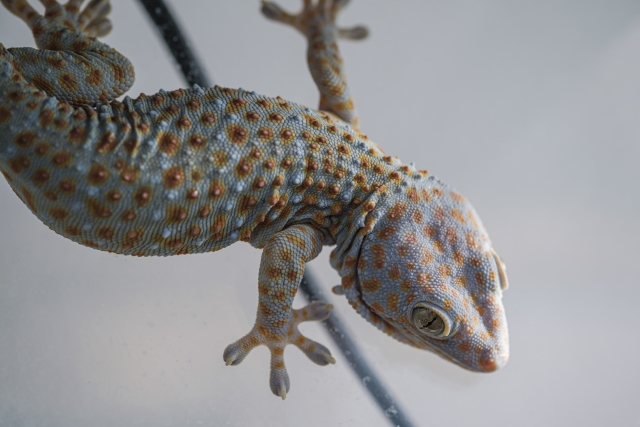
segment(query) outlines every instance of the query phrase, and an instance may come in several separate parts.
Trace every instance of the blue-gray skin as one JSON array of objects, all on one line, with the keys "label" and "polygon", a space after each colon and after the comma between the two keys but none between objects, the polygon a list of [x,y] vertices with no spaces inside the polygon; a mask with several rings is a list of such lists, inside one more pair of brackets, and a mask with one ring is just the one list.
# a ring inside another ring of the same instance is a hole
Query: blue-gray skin
[{"label": "blue-gray skin", "polygon": [[283,357],[285,345],[296,344],[312,361],[322,365],[335,362],[327,348],[303,336],[298,329],[299,322],[326,319],[332,307],[319,301],[297,311],[290,308],[307,261],[318,255],[323,245],[335,245],[330,261],[342,278],[342,285],[335,288],[367,320],[401,342],[432,351],[461,366],[476,371],[494,371],[508,360],[508,333],[501,297],[507,283],[504,266],[497,256],[478,217],[468,201],[425,171],[418,171],[386,155],[357,128],[357,114],[345,80],[336,37],[363,38],[364,29],[338,30],[333,21],[345,1],[306,2],[301,15],[288,15],[271,2],[262,4],[267,17],[293,25],[309,38],[309,65],[321,93],[321,110],[314,110],[291,102],[237,89],[197,87],[114,101],[133,84],[133,68],[125,57],[93,38],[110,30],[108,0],[93,1],[81,12],[79,0],[72,0],[63,6],[48,0],[44,18],[22,0],[1,2],[31,26],[40,49],[0,49],[0,170],[16,193],[38,218],[57,233],[86,246],[126,255],[159,256],[217,251],[242,239],[263,250],[258,282],[260,298],[256,322],[251,332],[225,349],[224,362],[238,365],[256,345],[266,344],[271,350],[271,390],[283,399],[290,388]]}]

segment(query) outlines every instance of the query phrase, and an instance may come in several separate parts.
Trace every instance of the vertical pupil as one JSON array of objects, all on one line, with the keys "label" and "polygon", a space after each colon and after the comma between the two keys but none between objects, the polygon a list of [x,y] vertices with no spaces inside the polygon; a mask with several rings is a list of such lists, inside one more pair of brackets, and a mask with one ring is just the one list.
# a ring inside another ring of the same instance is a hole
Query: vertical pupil
[{"label": "vertical pupil", "polygon": [[445,328],[444,322],[441,317],[432,310],[425,307],[416,307],[413,311],[413,317],[414,323],[419,329],[427,332],[433,334],[439,334],[443,332]]}]

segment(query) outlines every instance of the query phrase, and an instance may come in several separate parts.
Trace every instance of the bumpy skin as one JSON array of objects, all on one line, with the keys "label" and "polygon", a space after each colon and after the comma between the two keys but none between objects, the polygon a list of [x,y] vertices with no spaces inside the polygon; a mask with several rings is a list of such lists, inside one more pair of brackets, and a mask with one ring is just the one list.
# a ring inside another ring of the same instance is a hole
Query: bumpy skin
[{"label": "bumpy skin", "polygon": [[[321,111],[239,89],[197,87],[114,101],[133,84],[133,68],[126,58],[94,38],[110,31],[108,0],[93,1],[80,13],[81,0],[71,0],[62,7],[54,0],[43,1],[47,9],[43,18],[23,0],[1,0],[5,7],[29,23],[40,49],[0,49],[0,170],[16,193],[36,216],[54,231],[85,246],[126,255],[161,256],[216,251],[240,240],[264,249],[258,278],[259,304],[255,327],[245,336],[225,349],[224,361],[235,366],[257,345],[267,345],[271,351],[271,390],[283,399],[290,388],[283,357],[285,345],[294,344],[317,364],[335,363],[328,350],[299,333],[299,322],[326,319],[332,307],[318,301],[298,311],[290,308],[306,263],[318,255],[323,245],[335,245],[330,261],[342,278],[342,285],[335,288],[368,321],[396,339],[419,348],[430,350],[465,368],[477,371],[494,371],[508,360],[508,332],[501,297],[507,282],[503,267],[478,217],[467,200],[434,177],[387,156],[357,128],[357,114],[347,86],[336,38],[359,39],[366,35],[364,28],[338,29],[333,22],[345,0],[306,0],[300,15],[289,15],[272,3],[262,3],[266,17],[297,27],[309,40],[308,63],[321,95]],[[415,320],[416,307],[429,307],[446,321],[446,336],[430,336]]]}]

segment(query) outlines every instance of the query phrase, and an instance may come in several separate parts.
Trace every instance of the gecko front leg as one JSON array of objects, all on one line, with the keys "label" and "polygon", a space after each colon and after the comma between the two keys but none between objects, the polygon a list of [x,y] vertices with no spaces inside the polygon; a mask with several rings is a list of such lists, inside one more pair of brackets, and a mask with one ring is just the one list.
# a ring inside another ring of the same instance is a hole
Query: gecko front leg
[{"label": "gecko front leg", "polygon": [[284,362],[284,350],[286,345],[294,344],[314,362],[320,365],[325,365],[336,362],[326,347],[303,336],[298,329],[298,324],[305,321],[324,320],[329,316],[332,306],[321,302],[314,302],[302,309],[292,310],[291,306],[304,272],[305,263],[313,259],[320,253],[322,246],[322,236],[315,228],[305,225],[293,225],[275,234],[267,243],[262,254],[258,283],[259,293],[259,303],[255,325],[249,333],[225,349],[223,357],[226,365],[236,365],[242,362],[251,350],[259,345],[266,345],[271,353],[270,387],[274,394],[284,399],[291,386]]}]

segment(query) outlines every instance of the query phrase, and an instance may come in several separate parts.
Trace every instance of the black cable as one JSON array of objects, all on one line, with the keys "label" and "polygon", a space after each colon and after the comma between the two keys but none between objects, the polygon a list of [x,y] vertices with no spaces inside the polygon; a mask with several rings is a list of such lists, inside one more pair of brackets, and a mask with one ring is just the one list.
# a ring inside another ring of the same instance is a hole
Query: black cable
[{"label": "black cable", "polygon": [[[328,319],[323,322],[328,332],[347,360],[354,373],[377,403],[380,408],[393,426],[404,427],[410,427],[414,425],[407,416],[407,414],[391,396],[384,384],[375,371],[367,362],[355,341],[337,313],[333,312]],[[306,268],[300,288],[308,302],[317,301],[326,301],[322,291],[313,277],[308,268]]]},{"label": "black cable", "polygon": [[183,75],[190,87],[196,84],[204,88],[210,87],[211,85],[202,67],[190,47],[188,40],[184,35],[164,1],[160,0],[139,0],[146,10],[149,16],[154,22],[156,27],[160,33],[174,58],[180,67]]},{"label": "black cable", "polygon": [[[410,427],[414,425],[407,417],[406,413],[392,397],[376,373],[367,362],[359,348],[337,313],[333,312],[329,318],[323,322],[334,342],[338,347],[348,362],[354,373],[379,406],[385,416],[394,427]],[[211,86],[196,57],[191,50],[188,42],[163,0],[139,0],[143,5],[158,28],[173,56],[180,66],[185,79],[190,86],[196,84],[205,88]],[[299,288],[308,302],[317,301],[327,301],[321,289],[307,267]]]}]

